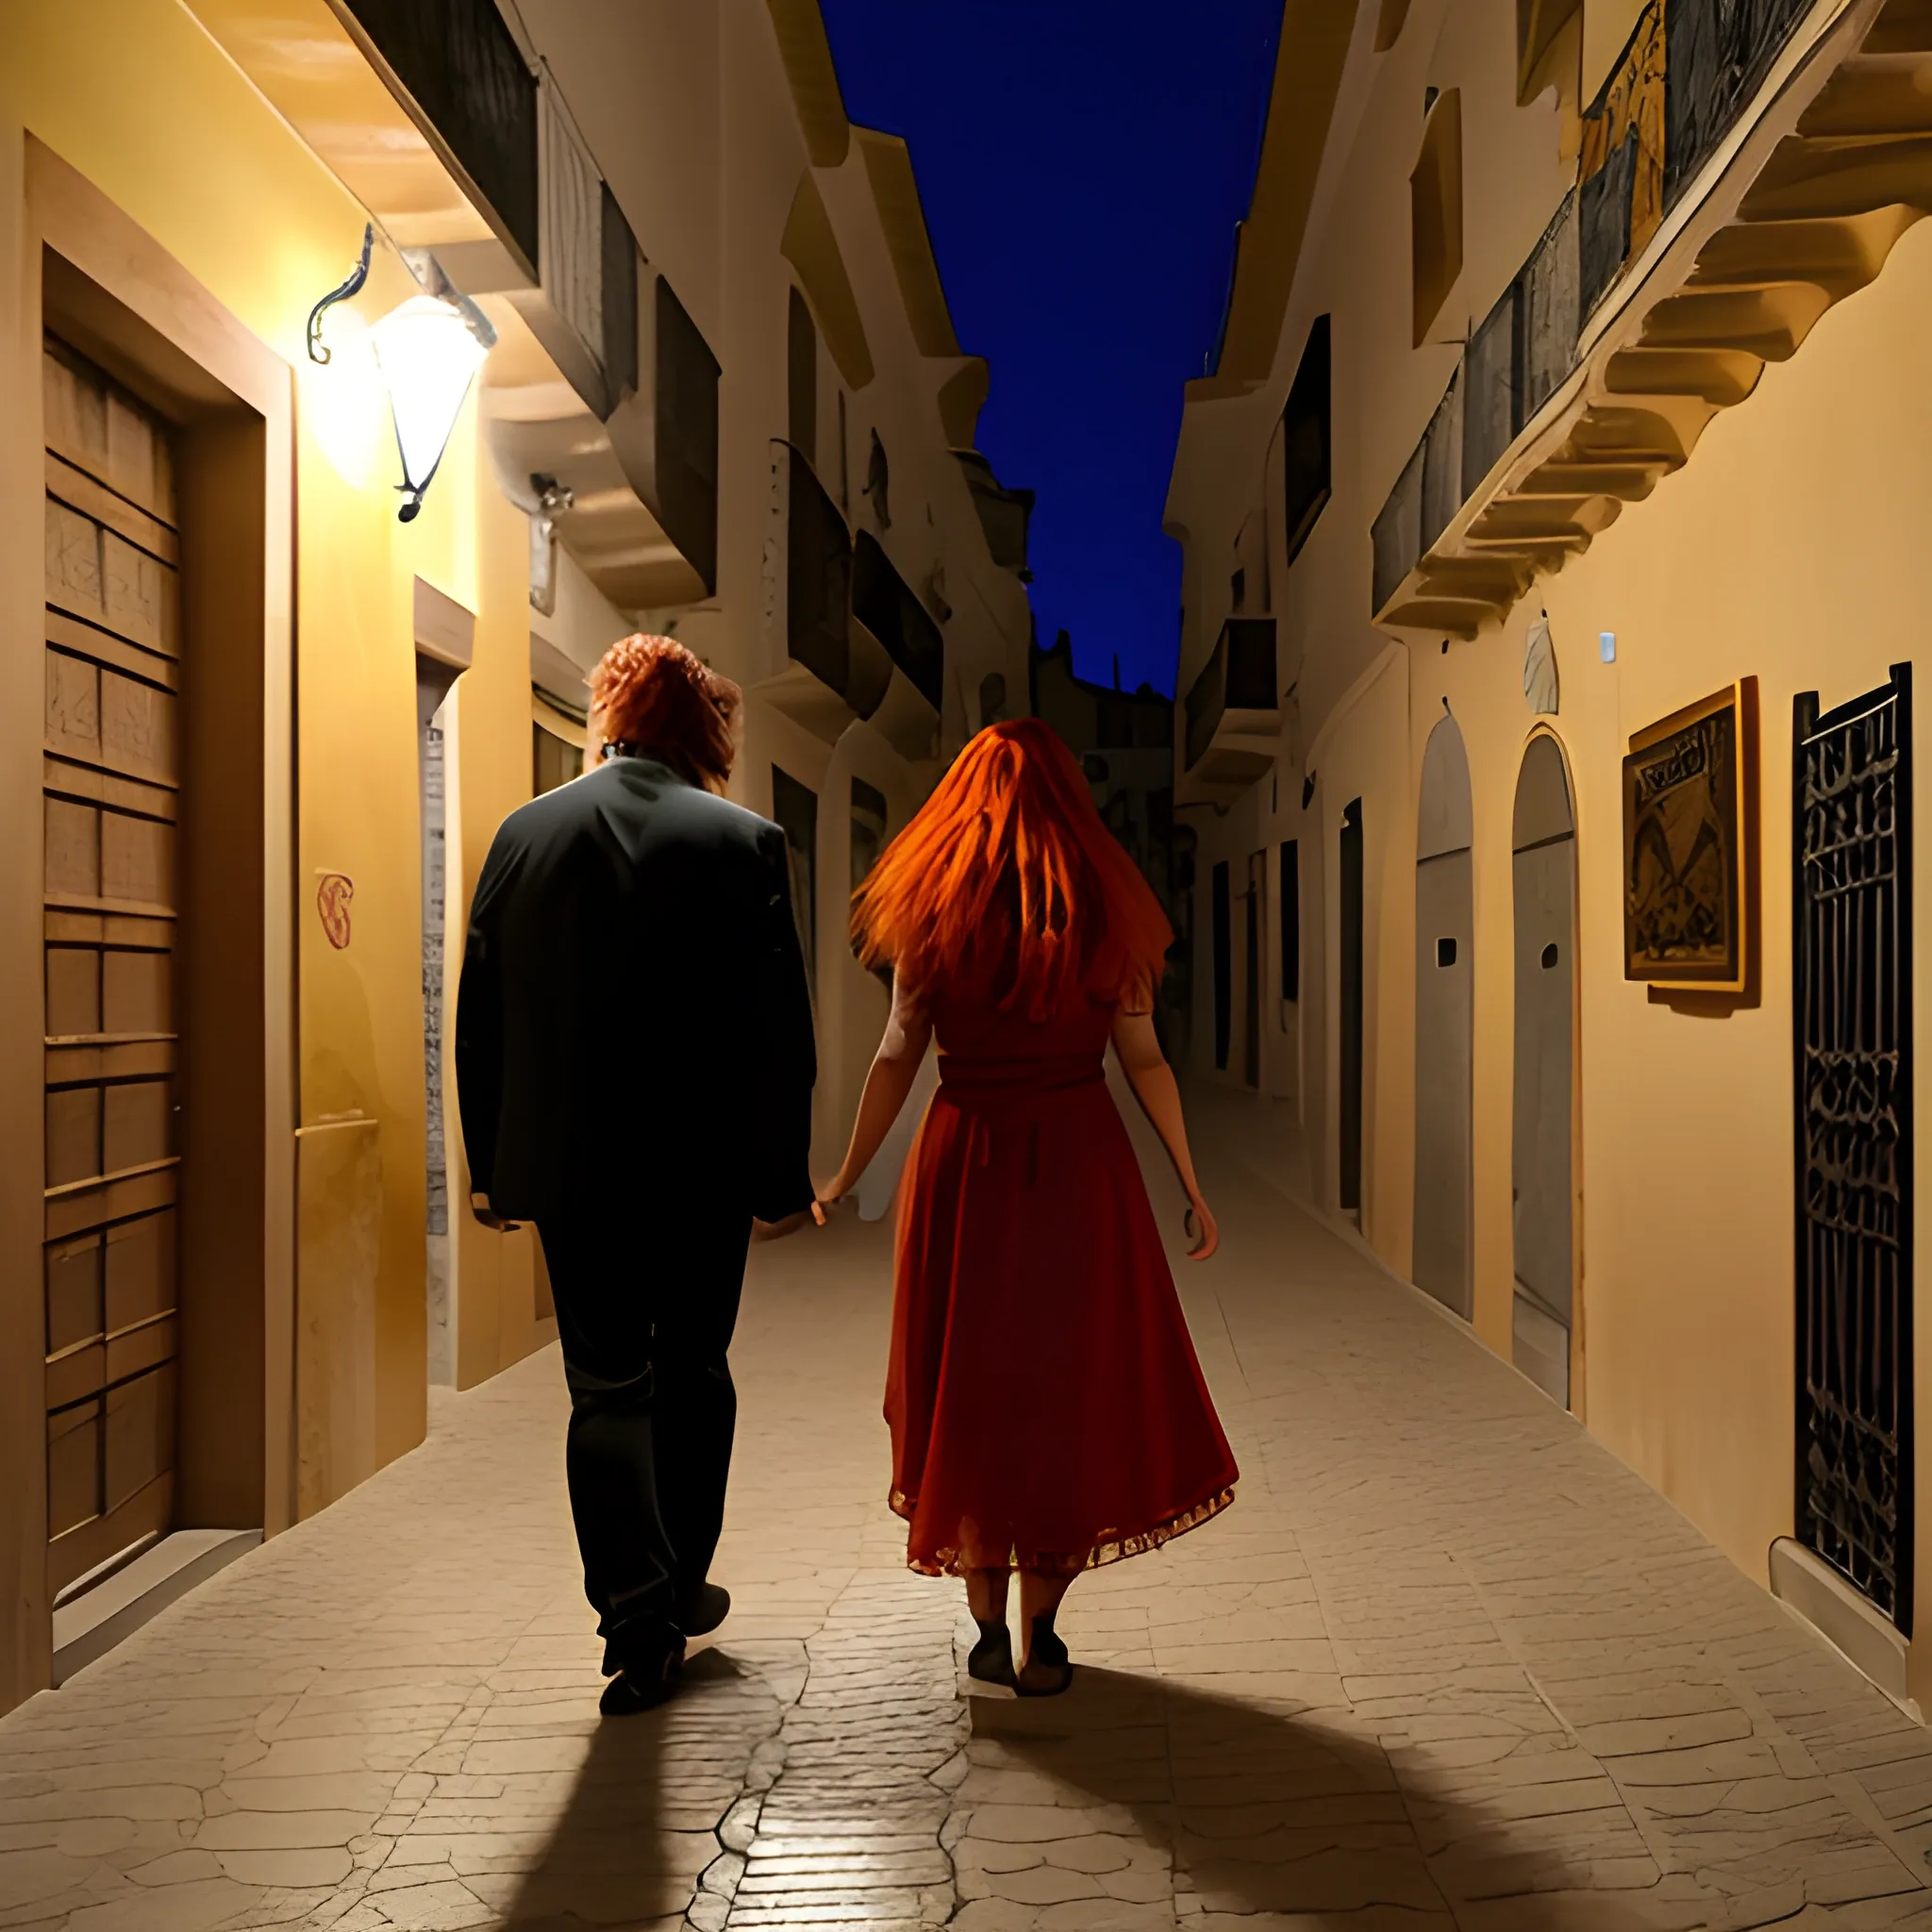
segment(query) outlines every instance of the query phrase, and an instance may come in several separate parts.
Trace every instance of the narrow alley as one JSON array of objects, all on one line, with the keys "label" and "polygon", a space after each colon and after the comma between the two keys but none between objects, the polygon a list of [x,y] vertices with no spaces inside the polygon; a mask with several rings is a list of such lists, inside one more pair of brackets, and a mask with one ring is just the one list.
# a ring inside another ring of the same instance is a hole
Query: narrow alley
[{"label": "narrow alley", "polygon": [[1425,1298],[1294,1208],[1270,1180],[1283,1163],[1252,1102],[1197,1092],[1194,1110],[1226,1245],[1206,1269],[1176,1262],[1194,1335],[1244,1471],[1237,1507],[1158,1556],[1108,1568],[1075,1586],[1063,1627],[1084,1672],[1065,1701],[962,1700],[955,1662],[969,1631],[956,1586],[910,1575],[882,1496],[890,1228],[853,1221],[756,1251],[737,1350],[741,1431],[721,1575],[737,1606],[669,1707],[630,1723],[599,1724],[594,1623],[579,1596],[562,1477],[563,1391],[554,1348],[440,1406],[427,1442],[322,1512],[233,1565],[92,1668],[0,1721],[0,1925],[75,1932],[187,1932],[278,1924],[422,1932],[475,1926],[1071,1928],[1522,1929],[1932,1924],[1932,1740],[1549,1401]]}]

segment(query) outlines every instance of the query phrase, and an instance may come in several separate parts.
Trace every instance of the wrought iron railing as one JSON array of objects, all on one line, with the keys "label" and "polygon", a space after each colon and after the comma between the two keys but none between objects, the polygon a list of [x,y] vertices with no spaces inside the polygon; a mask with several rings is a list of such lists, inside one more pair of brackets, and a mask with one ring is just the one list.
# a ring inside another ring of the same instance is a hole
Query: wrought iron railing
[{"label": "wrought iron railing", "polygon": [[1806,11],[1808,0],[1648,0],[1618,61],[1584,119],[1578,179],[1517,275],[1471,337],[1443,403],[1393,487],[1374,525],[1374,608],[1379,611],[1574,366],[1584,321],[1615,285],[1735,124]]},{"label": "wrought iron railing", "polygon": [[853,614],[875,637],[892,661],[938,710],[943,696],[944,638],[941,628],[893,566],[879,542],[868,532],[860,531],[855,541],[851,594]]},{"label": "wrought iron railing", "polygon": [[1796,1521],[1799,1539],[1843,1574],[1907,1635],[1911,1635],[1914,1526],[1911,963],[1910,667],[1899,666],[1887,686],[1820,718],[1816,692],[1796,699],[1794,727],[1796,1179]]},{"label": "wrought iron railing", "polygon": [[785,443],[774,447],[784,473],[778,480],[786,509],[784,575],[785,638],[789,656],[832,691],[844,696],[851,679],[850,609],[853,569],[852,543],[844,520],[803,456]]}]

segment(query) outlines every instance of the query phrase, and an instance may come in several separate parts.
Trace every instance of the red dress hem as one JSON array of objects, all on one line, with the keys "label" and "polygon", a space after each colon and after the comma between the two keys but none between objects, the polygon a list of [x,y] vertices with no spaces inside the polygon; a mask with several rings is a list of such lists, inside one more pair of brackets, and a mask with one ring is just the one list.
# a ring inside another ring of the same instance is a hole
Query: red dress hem
[{"label": "red dress hem", "polygon": [[[908,1555],[908,1566],[920,1574],[963,1576],[977,1569],[994,1568],[1072,1577],[1107,1564],[1156,1550],[1216,1516],[1235,1500],[1235,1483],[1230,1483],[1216,1494],[1157,1525],[1133,1532],[1106,1531],[1087,1554],[1075,1554],[1009,1551],[1004,1564],[969,1563],[960,1549],[940,1549],[929,1558]],[[888,1501],[894,1513],[909,1523],[914,1519],[918,1501],[894,1488]]]}]

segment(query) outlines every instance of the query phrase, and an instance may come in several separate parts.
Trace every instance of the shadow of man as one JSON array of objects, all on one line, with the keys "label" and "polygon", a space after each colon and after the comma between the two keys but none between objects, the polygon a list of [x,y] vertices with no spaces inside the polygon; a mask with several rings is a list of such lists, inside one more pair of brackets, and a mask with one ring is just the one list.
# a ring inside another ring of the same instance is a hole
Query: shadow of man
[{"label": "shadow of man", "polygon": [[[1616,1818],[1578,1821],[1571,1848],[1561,1841],[1574,1801],[1592,1795],[1585,1784],[1522,1785],[1523,1815],[1507,1816],[1407,1768],[1400,1780],[1380,1742],[1347,1713],[1248,1702],[1172,1679],[1084,1667],[1068,1694],[1051,1701],[973,1700],[974,1771],[1027,1770],[1030,1803],[979,1803],[954,1857],[963,1897],[1034,1897],[1043,1882],[1067,1888],[1090,1874],[1095,1903],[1173,1896],[1218,1926],[1224,1915],[1282,1914],[1295,1926],[1419,1932],[1548,1932],[1572,1925],[1593,1932],[1647,1932],[1705,1923],[1680,1897],[1665,1911],[1641,1896],[1662,1877],[1598,1766],[1560,1732],[1530,1748],[1570,1753],[1577,1781],[1594,1775]],[[1486,1738],[1479,1742],[1499,1757],[1526,1740]],[[1055,1838],[1055,1809],[1065,1811],[1065,1833]]]},{"label": "shadow of man", "polygon": [[507,1909],[505,1923],[525,1932],[569,1932],[680,1921],[691,1903],[702,1873],[721,1854],[715,1827],[741,1793],[756,1744],[777,1725],[777,1703],[763,1679],[719,1650],[709,1648],[690,1659],[679,1694],[655,1710],[597,1724],[570,1798],[539,1864],[525,1874]]}]

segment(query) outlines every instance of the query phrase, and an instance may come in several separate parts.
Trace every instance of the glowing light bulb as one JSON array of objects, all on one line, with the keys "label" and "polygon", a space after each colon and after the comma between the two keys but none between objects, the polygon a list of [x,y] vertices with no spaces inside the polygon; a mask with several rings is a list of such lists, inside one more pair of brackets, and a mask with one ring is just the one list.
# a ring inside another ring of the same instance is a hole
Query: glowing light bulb
[{"label": "glowing light bulb", "polygon": [[370,339],[389,397],[404,475],[405,501],[398,514],[402,522],[415,518],[475,377],[488,352],[453,304],[425,294],[410,298],[375,325]]}]

